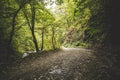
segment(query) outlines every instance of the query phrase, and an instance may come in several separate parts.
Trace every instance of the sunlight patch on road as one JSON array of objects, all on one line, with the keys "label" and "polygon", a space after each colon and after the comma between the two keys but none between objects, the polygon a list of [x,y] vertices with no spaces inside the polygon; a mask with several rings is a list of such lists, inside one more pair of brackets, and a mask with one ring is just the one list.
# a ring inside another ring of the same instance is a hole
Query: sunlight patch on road
[{"label": "sunlight patch on road", "polygon": [[63,51],[67,51],[76,50],[80,50],[82,48],[67,48],[63,46],[61,47]]}]

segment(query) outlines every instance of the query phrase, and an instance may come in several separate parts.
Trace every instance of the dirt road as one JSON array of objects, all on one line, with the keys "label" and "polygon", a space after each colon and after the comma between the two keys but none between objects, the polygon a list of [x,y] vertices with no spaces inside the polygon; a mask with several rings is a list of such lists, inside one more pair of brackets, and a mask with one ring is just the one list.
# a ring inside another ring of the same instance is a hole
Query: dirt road
[{"label": "dirt road", "polygon": [[62,50],[54,52],[48,52],[44,54],[46,55],[40,55],[39,57],[27,58],[23,61],[20,62],[19,65],[13,66],[8,70],[7,77],[3,77],[4,79],[2,80],[109,80],[111,79],[111,75],[110,77],[108,70],[111,66],[111,62],[109,65],[109,61],[105,59],[107,58],[100,59],[96,56],[94,51],[88,49],[76,48],[63,48]]}]

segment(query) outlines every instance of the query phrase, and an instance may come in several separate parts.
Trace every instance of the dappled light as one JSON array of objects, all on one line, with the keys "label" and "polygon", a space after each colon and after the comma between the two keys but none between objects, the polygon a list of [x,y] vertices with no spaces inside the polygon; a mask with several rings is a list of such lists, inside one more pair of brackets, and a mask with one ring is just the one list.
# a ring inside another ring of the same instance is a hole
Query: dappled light
[{"label": "dappled light", "polygon": [[[80,64],[76,64],[79,65],[85,64],[83,63],[87,61],[89,62],[90,61],[89,58],[92,57],[93,57],[92,59],[94,58],[93,54],[94,53],[90,53],[92,52],[86,49],[84,49],[84,52],[82,49],[68,48],[67,47],[67,51],[65,47],[63,50],[62,50],[50,53],[46,53],[46,55],[41,55],[40,57],[36,57],[34,60],[32,57],[30,61],[23,60],[20,64],[21,65],[14,66],[12,70],[12,71],[9,72],[10,75],[12,72],[12,76],[11,74],[8,79],[28,79],[26,78],[33,79],[35,78],[39,80],[40,79],[49,79],[47,78],[52,79],[53,77],[53,79],[57,78],[58,79],[66,79],[66,80],[70,78],[68,77],[69,78],[65,78],[65,76],[71,76],[70,74],[75,74],[71,71],[68,75],[69,70],[73,70],[71,69],[75,67],[74,65],[77,63],[78,63]],[[79,78],[83,75],[79,76],[79,74],[75,76],[74,75],[73,79],[75,78]],[[24,74],[28,73],[29,72],[33,72],[28,74],[29,77],[28,78],[26,75],[21,75]],[[37,69],[37,75],[35,75],[36,73],[35,69],[36,71]],[[78,66],[76,66],[76,68],[77,70],[77,67],[80,67]],[[22,73],[17,73],[20,72],[21,72],[22,70]],[[82,62],[79,63],[80,62],[78,61],[82,61]],[[81,71],[80,74],[82,74]],[[58,76],[53,76],[56,75]],[[81,67],[83,67],[82,65]],[[25,76],[27,77],[25,78]],[[74,62],[75,61],[77,62]]]},{"label": "dappled light", "polygon": [[120,80],[120,68],[119,70],[120,64],[119,65],[120,57],[120,37],[117,35],[120,34],[119,28],[120,24],[119,25],[120,17],[120,9],[119,0],[61,0],[1,0],[0,3],[0,61],[0,80]]}]

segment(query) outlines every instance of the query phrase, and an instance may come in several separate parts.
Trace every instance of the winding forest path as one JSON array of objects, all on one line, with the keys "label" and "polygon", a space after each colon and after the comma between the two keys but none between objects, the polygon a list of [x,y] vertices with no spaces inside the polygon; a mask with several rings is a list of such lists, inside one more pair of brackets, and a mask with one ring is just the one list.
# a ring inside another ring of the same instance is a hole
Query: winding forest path
[{"label": "winding forest path", "polygon": [[102,59],[101,57],[98,58],[95,54],[96,52],[92,50],[79,48],[63,48],[62,50],[54,52],[45,53],[44,55],[40,55],[39,57],[27,58],[19,63],[19,65],[13,66],[8,70],[8,74],[10,74],[6,76],[8,77],[4,77],[4,80],[112,80],[112,79],[108,71],[110,71],[107,69],[110,69],[112,63],[105,57],[103,55]]}]

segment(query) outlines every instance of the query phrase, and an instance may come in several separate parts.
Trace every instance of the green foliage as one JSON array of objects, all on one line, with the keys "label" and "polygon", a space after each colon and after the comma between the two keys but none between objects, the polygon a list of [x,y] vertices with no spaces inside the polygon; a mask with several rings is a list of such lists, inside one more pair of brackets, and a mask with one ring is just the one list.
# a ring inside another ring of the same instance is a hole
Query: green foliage
[{"label": "green foliage", "polygon": [[[12,23],[15,22],[14,27],[15,25],[15,28],[12,43],[12,47],[13,47],[15,51],[22,52],[24,52],[30,50],[35,50],[33,37],[32,36],[31,32],[32,28],[31,26],[33,11],[31,11],[34,6],[35,16],[34,24],[35,23],[34,29],[34,33],[37,40],[36,40],[38,44],[39,49],[41,49],[43,46],[43,50],[49,50],[57,48],[61,48],[60,47],[62,44],[67,46],[68,47],[81,47],[81,46],[85,47],[89,45],[89,43],[100,43],[104,42],[104,37],[105,39],[107,32],[106,34],[107,29],[105,25],[107,25],[105,22],[106,18],[104,17],[107,15],[103,15],[101,14],[106,14],[105,11],[105,3],[99,0],[94,0],[96,1],[90,0],[56,0],[56,2],[52,1],[48,2],[44,2],[44,0],[31,0],[27,1],[23,8],[21,5],[26,2],[23,0],[9,0],[7,1],[5,0],[0,2],[1,5],[0,10],[1,14],[0,15],[1,22],[0,23],[0,37],[3,37],[1,38],[0,39],[1,43],[5,43],[9,41],[10,33],[12,30]],[[19,8],[21,8],[20,10],[15,17],[15,21],[12,21],[16,12]],[[54,8],[52,9],[45,7],[48,5],[52,6],[54,3]],[[7,22],[4,24],[2,23]]]},{"label": "green foliage", "polygon": [[[106,3],[110,2],[109,1],[104,3],[103,1],[97,0],[96,1],[90,0],[70,0],[69,2],[65,1],[66,4],[67,2],[67,4],[72,2],[73,3],[75,7],[72,9],[70,10],[75,12],[72,13],[74,13],[74,17],[72,19],[72,24],[67,23],[71,29],[66,30],[67,32],[66,38],[65,41],[66,45],[69,44],[69,45],[80,43],[78,42],[82,43],[93,44],[93,45],[98,43],[102,44],[104,41],[107,34],[107,28],[106,28],[107,26],[111,27],[106,22],[106,18],[105,7]],[[70,21],[70,18],[67,18],[68,21]],[[75,31],[74,32],[74,27],[77,30]],[[67,9],[69,9],[68,7]],[[69,16],[71,16],[70,14]],[[83,44],[79,44],[81,45]]]},{"label": "green foliage", "polygon": [[110,21],[105,17],[107,17],[105,11],[106,13],[105,8],[105,3],[101,1],[97,0],[99,1],[93,1],[91,4],[92,6],[89,5],[90,10],[91,12],[91,16],[88,21],[88,27],[85,32],[86,36],[86,38],[88,38],[87,42],[92,43],[93,45],[96,44],[100,44],[98,43],[103,44],[104,44],[104,40],[105,40],[107,34],[107,30],[108,26],[110,27],[108,23],[105,21]]},{"label": "green foliage", "polygon": [[[55,48],[60,48],[59,38],[60,37],[58,33],[59,31],[59,26],[57,25],[59,25],[56,21],[55,23],[55,19],[53,15],[53,13],[52,15],[48,9],[44,7],[44,4],[39,2],[40,3],[35,4],[36,13],[35,17],[36,15],[35,22],[35,36],[36,36],[39,48],[41,48],[42,44],[43,44],[42,39],[42,32],[44,29],[44,35],[43,33],[44,37],[43,39],[44,41],[44,50],[49,50],[53,49],[52,38],[53,35],[54,37],[54,42]],[[16,26],[15,34],[14,37],[13,42],[14,46],[13,46],[15,50],[19,51],[20,52],[29,51],[27,50],[32,50],[36,49],[34,47],[33,41],[32,43],[32,38],[30,28],[28,25],[29,24],[27,23],[31,21],[31,17],[28,17],[28,21],[27,20],[26,22],[25,15],[26,14],[28,15],[26,16],[31,16],[31,11],[30,4],[26,4],[26,6],[21,10],[23,11],[20,11],[17,17]],[[55,31],[54,35],[52,34],[53,30]]]},{"label": "green foliage", "polygon": [[9,48],[9,44],[8,46],[9,40],[9,34],[11,30],[11,26],[13,13],[14,12],[16,8],[14,7],[17,5],[12,5],[11,3],[13,2],[14,4],[14,1],[7,0],[4,0],[0,1],[0,61],[1,61],[5,60],[6,62],[7,55],[12,54],[10,53],[14,54],[15,53],[11,51],[13,51],[13,48]]}]

